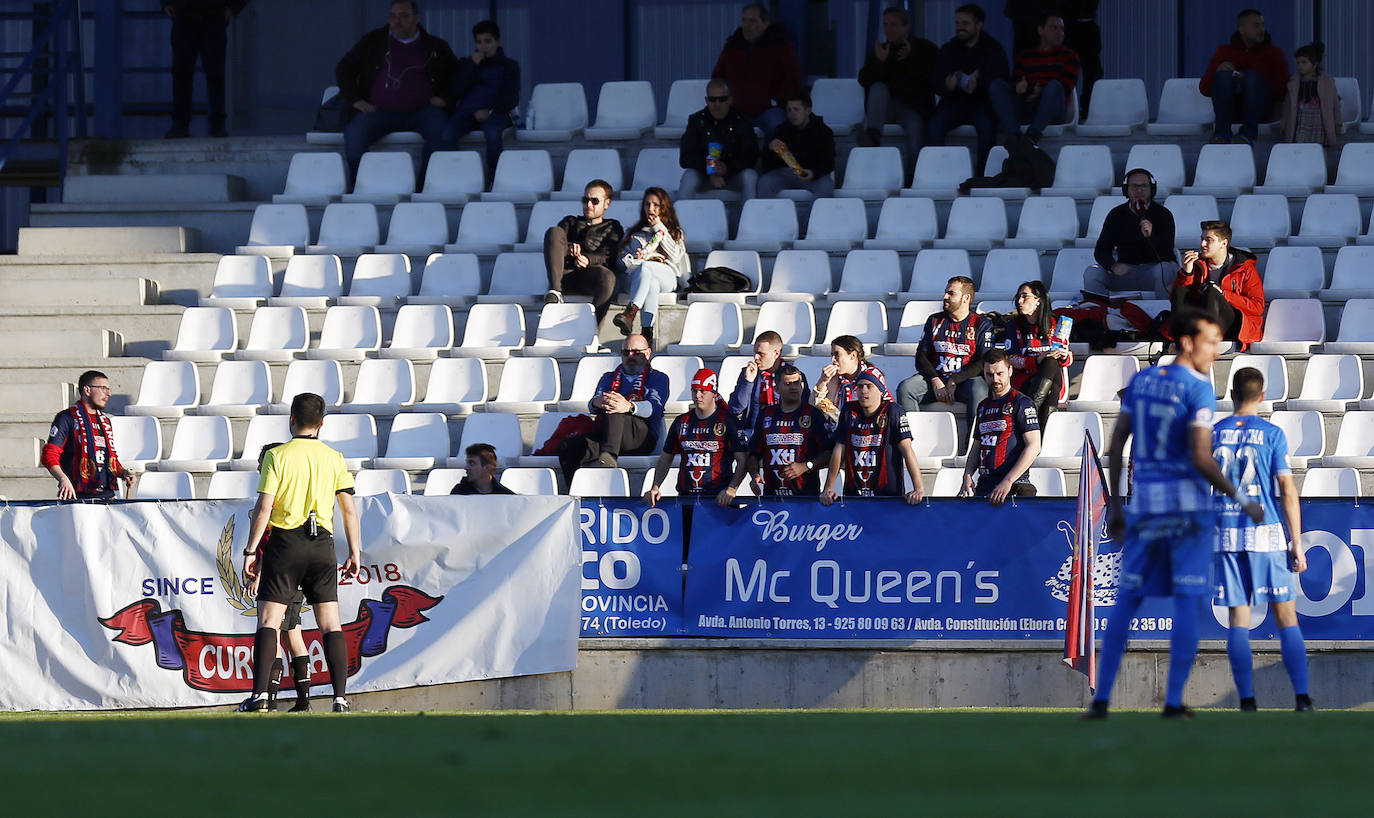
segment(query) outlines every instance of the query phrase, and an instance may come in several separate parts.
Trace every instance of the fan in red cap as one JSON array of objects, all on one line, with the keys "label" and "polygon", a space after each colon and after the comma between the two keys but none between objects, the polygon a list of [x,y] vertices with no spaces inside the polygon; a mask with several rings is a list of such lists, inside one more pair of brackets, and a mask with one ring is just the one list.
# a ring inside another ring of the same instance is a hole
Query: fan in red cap
[{"label": "fan in red cap", "polygon": [[717,394],[718,377],[714,369],[702,368],[695,373],[691,382],[692,408],[675,419],[666,437],[662,454],[656,464],[650,488],[645,493],[645,498],[652,506],[662,497],[661,486],[676,455],[681,455],[676,492],[683,497],[717,497],[729,487],[735,469],[743,469],[747,442],[739,432],[735,416]]}]

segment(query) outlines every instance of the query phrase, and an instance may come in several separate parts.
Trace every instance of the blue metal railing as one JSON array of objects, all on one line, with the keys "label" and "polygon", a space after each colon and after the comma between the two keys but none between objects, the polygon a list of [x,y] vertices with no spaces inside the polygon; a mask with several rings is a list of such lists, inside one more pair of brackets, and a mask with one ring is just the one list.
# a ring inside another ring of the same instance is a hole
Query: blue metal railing
[{"label": "blue metal railing", "polygon": [[[65,178],[69,137],[86,137],[86,98],[81,43],[80,0],[55,0],[47,17],[47,27],[36,36],[31,48],[0,91],[0,110],[4,109],[23,79],[46,75],[42,90],[30,94],[28,111],[20,125],[0,148],[0,170],[13,155],[21,142],[31,133],[40,117],[48,114],[55,128],[58,153],[59,178]],[[38,63],[48,57],[49,67],[44,69]]]}]

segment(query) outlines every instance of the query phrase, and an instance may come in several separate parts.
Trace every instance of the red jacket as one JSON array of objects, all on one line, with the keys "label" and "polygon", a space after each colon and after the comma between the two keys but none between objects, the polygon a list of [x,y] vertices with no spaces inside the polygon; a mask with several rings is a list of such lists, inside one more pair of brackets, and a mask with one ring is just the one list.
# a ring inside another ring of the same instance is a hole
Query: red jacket
[{"label": "red jacket", "polygon": [[749,45],[738,28],[727,40],[711,73],[711,78],[722,77],[729,83],[733,98],[733,107],[749,117],[754,117],[776,104],[781,106],[786,96],[800,89],[802,85],[801,69],[795,49],[787,39],[784,26],[772,22],[755,44]]},{"label": "red jacket", "polygon": [[1266,33],[1264,42],[1253,48],[1246,48],[1238,31],[1232,35],[1229,43],[1219,46],[1199,82],[1199,89],[1203,95],[1210,97],[1217,66],[1224,62],[1230,62],[1240,71],[1258,71],[1263,75],[1275,102],[1284,99],[1290,74],[1286,56],[1280,48],[1274,45],[1270,36]]},{"label": "red jacket", "polygon": [[[1230,250],[1239,260],[1221,277],[1220,286],[1228,303],[1243,315],[1238,341],[1247,345],[1261,340],[1263,336],[1265,298],[1263,286],[1256,264],[1255,256],[1242,250]],[[1192,275],[1186,274],[1181,268],[1177,273],[1173,288],[1195,286],[1200,286],[1209,278],[1209,266],[1200,258],[1194,265]]]}]

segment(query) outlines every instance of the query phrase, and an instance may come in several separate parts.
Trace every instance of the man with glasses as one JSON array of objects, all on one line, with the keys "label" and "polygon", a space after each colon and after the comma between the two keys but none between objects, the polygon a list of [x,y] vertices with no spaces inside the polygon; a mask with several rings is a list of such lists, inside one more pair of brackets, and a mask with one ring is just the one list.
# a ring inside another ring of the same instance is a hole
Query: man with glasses
[{"label": "man with glasses", "polygon": [[78,381],[79,400],[73,407],[57,414],[52,423],[50,434],[41,454],[41,463],[58,482],[58,500],[92,500],[107,501],[115,499],[119,479],[126,483],[126,496],[133,494],[139,475],[130,472],[120,463],[114,445],[110,417],[103,412],[111,394],[108,377],[102,372],[92,370],[82,373]]},{"label": "man with glasses", "polygon": [[615,291],[616,274],[613,268],[624,231],[618,220],[604,218],[613,194],[610,183],[596,178],[586,186],[582,200],[582,215],[569,215],[545,232],[544,253],[550,288],[545,296],[545,304],[562,303],[564,294],[591,296],[598,324],[604,319]]},{"label": "man with glasses", "polygon": [[643,455],[653,453],[658,440],[666,401],[670,388],[668,374],[650,368],[652,350],[644,335],[632,334],[626,338],[622,352],[622,362],[618,367],[602,376],[588,408],[595,419],[594,431],[585,435],[572,435],[561,442],[558,448],[561,467],[567,480],[582,466],[617,467],[620,455]]},{"label": "man with glasses", "polygon": [[720,190],[727,188],[739,192],[745,200],[755,197],[758,175],[754,168],[760,157],[752,123],[742,114],[733,108],[730,86],[724,79],[717,78],[710,81],[707,86],[706,107],[690,116],[680,143],[680,164],[684,169],[677,195],[678,200],[690,198],[703,189]]},{"label": "man with glasses", "polygon": [[1175,225],[1172,213],[1163,205],[1155,201],[1157,184],[1151,173],[1142,167],[1127,171],[1120,190],[1127,200],[1109,211],[1104,220],[1094,253],[1094,263],[1084,271],[1083,293],[1105,298],[1116,292],[1141,291],[1152,293],[1154,298],[1167,299],[1172,281],[1174,255]]}]

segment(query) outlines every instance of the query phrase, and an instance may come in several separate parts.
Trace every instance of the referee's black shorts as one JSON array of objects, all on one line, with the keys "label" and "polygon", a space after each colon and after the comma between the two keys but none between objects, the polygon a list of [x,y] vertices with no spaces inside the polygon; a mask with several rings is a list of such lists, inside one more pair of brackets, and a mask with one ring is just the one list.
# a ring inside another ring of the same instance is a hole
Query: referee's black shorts
[{"label": "referee's black shorts", "polygon": [[264,549],[262,571],[259,586],[258,600],[290,604],[299,590],[310,604],[337,602],[337,565],[333,536],[321,529],[318,537],[311,539],[306,525],[293,529],[274,529],[271,537]]}]

